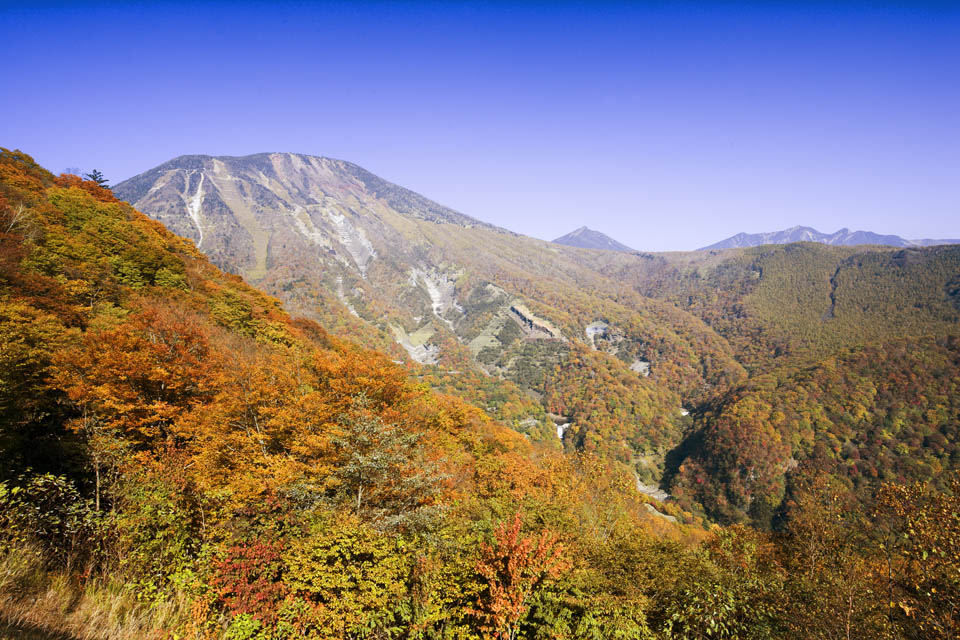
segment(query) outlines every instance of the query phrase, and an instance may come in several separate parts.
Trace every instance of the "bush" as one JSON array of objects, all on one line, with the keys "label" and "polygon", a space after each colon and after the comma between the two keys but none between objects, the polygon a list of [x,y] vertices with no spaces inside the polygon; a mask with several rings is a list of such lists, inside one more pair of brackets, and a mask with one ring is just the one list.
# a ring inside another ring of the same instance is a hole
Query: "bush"
[{"label": "bush", "polygon": [[98,542],[103,520],[93,508],[92,501],[82,497],[72,482],[63,476],[48,474],[32,476],[21,475],[13,482],[0,482],[0,543],[5,551],[17,546],[32,545],[39,549],[47,561],[54,565],[69,568],[87,560],[99,549]]}]

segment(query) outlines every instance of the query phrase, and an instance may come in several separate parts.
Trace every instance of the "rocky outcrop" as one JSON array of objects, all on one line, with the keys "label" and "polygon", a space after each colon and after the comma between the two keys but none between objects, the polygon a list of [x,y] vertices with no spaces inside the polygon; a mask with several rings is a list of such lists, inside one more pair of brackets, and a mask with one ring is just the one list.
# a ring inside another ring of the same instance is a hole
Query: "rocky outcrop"
[{"label": "rocky outcrop", "polygon": [[519,302],[515,302],[509,306],[509,311],[513,319],[520,324],[525,333],[527,339],[536,339],[565,340],[560,331],[548,321],[533,314],[526,306]]}]

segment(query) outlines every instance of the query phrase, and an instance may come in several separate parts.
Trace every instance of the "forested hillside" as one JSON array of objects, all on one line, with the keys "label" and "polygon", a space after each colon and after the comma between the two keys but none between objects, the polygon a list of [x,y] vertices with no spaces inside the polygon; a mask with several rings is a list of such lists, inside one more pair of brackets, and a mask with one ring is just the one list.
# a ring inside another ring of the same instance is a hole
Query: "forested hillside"
[{"label": "forested hillside", "polygon": [[643,591],[611,589],[603,554],[626,537],[642,536],[650,549],[704,535],[651,512],[648,499],[635,491],[633,477],[590,455],[569,456],[534,443],[458,400],[429,392],[384,356],[343,342],[309,320],[293,320],[271,299],[212,266],[192,247],[94,184],[71,176],[53,177],[17,151],[0,155],[2,230],[0,411],[2,456],[3,616],[18,627],[67,624],[83,637],[130,637],[155,626],[166,633],[244,637],[302,634],[312,637],[499,633],[536,622],[598,629],[612,620],[637,634],[647,627]]},{"label": "forested hillside", "polygon": [[759,524],[769,525],[786,492],[788,473],[800,465],[828,472],[847,484],[864,505],[871,506],[879,483],[886,481],[900,484],[933,479],[934,484],[946,481],[944,471],[960,468],[960,338],[903,339],[847,350],[809,367],[783,367],[770,374],[761,375],[709,406],[697,417],[698,427],[680,449],[689,448],[690,456],[681,462],[671,486],[674,497],[690,507],[692,498],[724,521],[738,521],[750,516]]},{"label": "forested hillside", "polygon": [[642,263],[606,264],[602,268],[634,283],[639,292],[670,302],[699,317],[728,342],[737,360],[751,373],[750,378],[700,405],[682,443],[670,455],[664,484],[686,508],[703,508],[711,517],[727,522],[748,520],[763,527],[772,526],[785,497],[791,475],[801,466],[812,466],[834,474],[854,490],[864,510],[870,507],[873,495],[881,482],[937,479],[943,470],[958,469],[960,458],[953,453],[957,426],[956,348],[960,317],[956,283],[960,273],[960,246],[899,249],[871,247],[829,247],[812,243],[649,257]]},{"label": "forested hillside", "polygon": [[[577,416],[561,446],[545,432],[522,434],[460,399],[430,389],[444,387],[502,415],[550,420],[528,397],[482,373],[440,367],[411,370],[284,311],[279,302],[214,267],[196,248],[89,180],[49,174],[21,152],[1,151],[0,165],[0,457],[0,635],[84,638],[736,638],[953,638],[958,630],[960,513],[955,475],[957,339],[938,335],[846,348],[808,364],[796,350],[766,363],[710,327],[670,300],[643,300],[631,280],[615,297],[588,298],[576,290],[526,275],[520,265],[506,274],[519,289],[559,300],[554,307],[513,304],[532,332],[569,331],[600,313],[605,320],[584,343],[529,339],[516,344],[523,384],[542,390],[544,404],[562,418]],[[670,476],[678,500],[660,504],[636,490],[639,459],[673,448],[679,433],[686,434]],[[624,333],[646,335],[657,377],[623,366],[635,357]],[[702,509],[723,521],[776,519],[776,532],[711,525],[687,511]],[[477,282],[458,296],[480,307],[498,293],[483,281],[483,255],[477,255]],[[930,297],[932,313],[919,319],[924,330],[950,327],[949,309]],[[763,288],[731,278],[729,287],[745,305]],[[523,322],[501,325],[496,338],[508,343]],[[687,418],[679,411],[680,390],[693,398]],[[748,379],[734,357],[742,354],[757,374]],[[742,316],[762,323],[761,305]],[[581,264],[608,258],[585,251]],[[535,364],[557,356],[552,370]],[[670,404],[670,416],[650,408]]]},{"label": "forested hillside", "polygon": [[902,249],[879,247],[830,247],[809,242],[782,246],[768,246],[739,250],[651,256],[643,263],[609,266],[607,270],[633,282],[638,291],[650,296],[669,301],[701,318],[733,347],[737,358],[751,371],[769,370],[786,362],[811,362],[845,347],[908,336],[947,335],[960,331],[960,300],[956,292],[960,272],[960,245]]}]

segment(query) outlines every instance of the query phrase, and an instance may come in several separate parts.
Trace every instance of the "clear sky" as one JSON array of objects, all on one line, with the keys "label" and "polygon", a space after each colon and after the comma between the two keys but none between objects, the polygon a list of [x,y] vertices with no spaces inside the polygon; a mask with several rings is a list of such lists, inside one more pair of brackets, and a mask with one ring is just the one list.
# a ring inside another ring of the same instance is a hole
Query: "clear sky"
[{"label": "clear sky", "polygon": [[265,151],[292,151],[348,159],[385,178],[470,215],[546,240],[586,224],[640,250],[692,249],[740,232],[772,231],[802,223],[830,233],[843,226],[911,237],[960,237],[960,2],[748,2],[573,3],[59,2],[0,0],[0,146],[23,149],[56,173],[67,167],[98,168],[114,183],[182,154],[240,155]]}]

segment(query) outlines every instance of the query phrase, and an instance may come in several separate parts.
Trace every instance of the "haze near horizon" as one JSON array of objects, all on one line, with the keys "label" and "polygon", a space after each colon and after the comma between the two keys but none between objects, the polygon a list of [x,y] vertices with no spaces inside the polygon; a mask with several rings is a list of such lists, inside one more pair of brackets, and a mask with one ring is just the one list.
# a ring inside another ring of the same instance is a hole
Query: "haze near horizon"
[{"label": "haze near horizon", "polygon": [[56,173],[68,167],[102,170],[114,184],[181,154],[242,155],[266,151],[290,151],[341,158],[475,218],[548,240],[586,225],[640,250],[692,250],[741,232],[773,231],[803,224],[829,233],[845,227],[915,238],[959,237],[960,89],[954,79],[960,56],[960,11],[953,3],[673,3],[561,5],[456,3],[344,4],[36,2],[26,6],[2,3],[0,13],[8,29],[0,50],[10,60],[0,112],[0,145],[22,149]]}]

